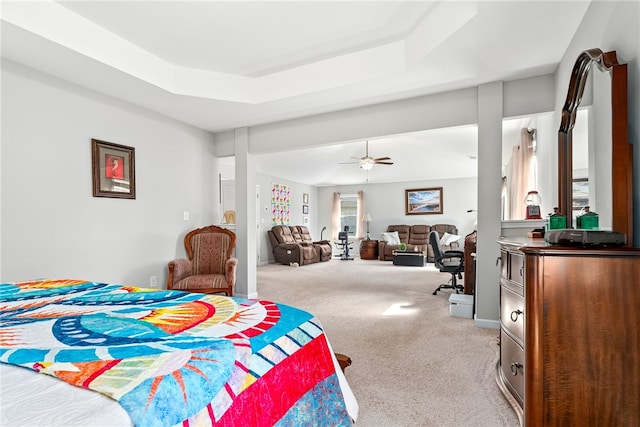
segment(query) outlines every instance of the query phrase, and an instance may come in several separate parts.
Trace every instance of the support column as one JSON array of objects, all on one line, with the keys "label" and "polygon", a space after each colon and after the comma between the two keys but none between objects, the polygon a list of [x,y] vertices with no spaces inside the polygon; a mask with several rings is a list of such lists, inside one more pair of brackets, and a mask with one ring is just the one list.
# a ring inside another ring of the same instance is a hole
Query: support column
[{"label": "support column", "polygon": [[254,157],[249,152],[249,132],[247,127],[234,130],[235,174],[236,208],[236,233],[237,237],[236,254],[239,261],[237,271],[237,278],[235,290],[235,295],[240,297],[253,298],[257,297],[257,263],[256,226],[257,222],[256,213],[256,170]]},{"label": "support column", "polygon": [[476,272],[476,317],[475,322],[477,326],[499,328],[499,270],[495,262],[499,256],[499,247],[496,242],[501,233],[501,159],[503,107],[503,82],[493,82],[478,87],[478,178],[477,249]]}]

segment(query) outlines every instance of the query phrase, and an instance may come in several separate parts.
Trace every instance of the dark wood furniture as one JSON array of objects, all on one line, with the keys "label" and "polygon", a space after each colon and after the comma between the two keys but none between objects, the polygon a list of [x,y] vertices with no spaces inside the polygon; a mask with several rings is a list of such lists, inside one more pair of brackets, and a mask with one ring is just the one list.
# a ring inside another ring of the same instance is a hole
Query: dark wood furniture
[{"label": "dark wood furniture", "polygon": [[405,251],[397,250],[393,252],[393,264],[401,266],[418,266],[423,267],[426,265],[427,255],[427,251],[411,251],[409,250]]},{"label": "dark wood furniture", "polygon": [[612,163],[607,166],[611,171],[612,222],[611,226],[612,230],[626,235],[628,247],[633,247],[633,147],[628,140],[628,110],[627,65],[618,63],[615,51],[603,53],[600,49],[590,49],[581,53],[575,62],[570,81],[566,100],[562,110],[561,122],[558,134],[558,181],[559,209],[561,214],[567,216],[568,221],[567,226],[571,227],[573,196],[572,192],[573,176],[572,131],[575,123],[577,110],[580,105],[589,71],[597,66],[600,70],[611,73],[611,133]]},{"label": "dark wood furniture", "polygon": [[362,240],[360,244],[360,258],[364,260],[374,260],[378,258],[378,244],[379,244],[378,240]]},{"label": "dark wood furniture", "polygon": [[465,268],[464,277],[464,294],[474,294],[476,278],[475,269],[476,267],[475,258],[471,255],[476,253],[477,237],[477,231],[474,231],[466,236],[465,235],[464,246],[464,264]]},{"label": "dark wood furniture", "polygon": [[346,355],[339,353],[335,353],[336,358],[341,369],[344,374],[346,368],[350,366],[352,363],[352,361],[350,357]]},{"label": "dark wood furniture", "polygon": [[597,249],[550,246],[543,241],[523,240],[501,241],[500,356],[496,371],[496,378],[500,389],[516,411],[522,424],[526,426],[581,426],[594,425],[623,426],[639,425],[640,419],[640,309],[640,249],[622,248]]}]

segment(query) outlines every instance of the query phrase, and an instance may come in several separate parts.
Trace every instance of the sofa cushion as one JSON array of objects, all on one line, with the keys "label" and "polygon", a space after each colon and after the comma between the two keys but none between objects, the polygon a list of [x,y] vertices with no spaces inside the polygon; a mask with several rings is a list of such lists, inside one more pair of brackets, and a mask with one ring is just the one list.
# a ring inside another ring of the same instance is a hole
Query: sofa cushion
[{"label": "sofa cushion", "polygon": [[294,243],[295,241],[288,226],[283,226],[279,225],[277,226],[273,226],[271,231],[273,232],[275,238],[278,244],[287,243]]},{"label": "sofa cushion", "polygon": [[408,244],[411,245],[422,246],[426,247],[429,243],[429,235],[432,228],[428,225],[424,225],[411,225],[410,230]]},{"label": "sofa cushion", "polygon": [[302,242],[309,242],[309,243],[313,242],[313,240],[310,234],[310,232],[307,226],[296,226],[299,235]]},{"label": "sofa cushion", "polygon": [[300,243],[303,242],[302,237],[299,230],[297,226],[289,226],[288,228],[290,229],[291,235],[293,239],[296,243]]},{"label": "sofa cushion", "polygon": [[381,237],[384,241],[390,245],[398,245],[401,243],[399,235],[397,231],[392,231],[394,232],[383,232]]},{"label": "sofa cushion", "polygon": [[399,237],[401,242],[407,243],[409,238],[410,229],[410,225],[406,225],[402,224],[404,225],[390,225],[388,226],[386,231],[389,232],[394,232],[394,231],[398,232]]},{"label": "sofa cushion", "polygon": [[445,232],[440,239],[440,243],[441,247],[447,247],[451,245],[452,243],[457,242],[460,240],[461,236],[459,235],[454,234],[450,234],[447,232]]}]

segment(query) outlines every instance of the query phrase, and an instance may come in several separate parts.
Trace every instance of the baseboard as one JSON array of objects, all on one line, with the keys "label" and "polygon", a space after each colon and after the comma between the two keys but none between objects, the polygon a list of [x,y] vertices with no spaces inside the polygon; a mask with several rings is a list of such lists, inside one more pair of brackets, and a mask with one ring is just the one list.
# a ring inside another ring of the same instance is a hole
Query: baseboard
[{"label": "baseboard", "polygon": [[253,292],[249,294],[248,295],[243,293],[234,293],[234,297],[244,298],[249,299],[258,299],[258,294],[257,292]]},{"label": "baseboard", "polygon": [[500,327],[500,321],[498,320],[486,319],[482,319],[475,317],[474,322],[475,326],[483,328],[492,329],[499,329]]}]

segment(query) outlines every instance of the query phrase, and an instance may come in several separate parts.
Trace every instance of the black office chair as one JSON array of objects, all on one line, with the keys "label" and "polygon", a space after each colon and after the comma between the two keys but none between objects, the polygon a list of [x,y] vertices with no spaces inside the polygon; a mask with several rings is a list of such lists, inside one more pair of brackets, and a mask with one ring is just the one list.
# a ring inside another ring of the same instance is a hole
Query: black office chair
[{"label": "black office chair", "polygon": [[462,251],[452,250],[442,252],[440,245],[440,240],[438,232],[432,231],[429,236],[429,242],[432,247],[434,255],[434,263],[440,272],[451,273],[451,278],[448,283],[439,285],[433,293],[433,295],[437,295],[437,292],[443,289],[451,289],[456,291],[456,293],[464,289],[463,285],[457,283],[457,278],[462,279],[462,274],[464,271],[464,254]]},{"label": "black office chair", "polygon": [[344,251],[340,254],[335,255],[342,260],[353,260],[354,258],[350,256],[349,252],[351,248],[352,242],[349,242],[348,237],[348,233],[349,227],[345,226],[343,231],[339,232],[338,237],[339,241],[335,243],[337,247],[342,249]]}]

